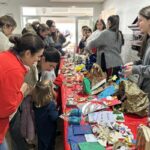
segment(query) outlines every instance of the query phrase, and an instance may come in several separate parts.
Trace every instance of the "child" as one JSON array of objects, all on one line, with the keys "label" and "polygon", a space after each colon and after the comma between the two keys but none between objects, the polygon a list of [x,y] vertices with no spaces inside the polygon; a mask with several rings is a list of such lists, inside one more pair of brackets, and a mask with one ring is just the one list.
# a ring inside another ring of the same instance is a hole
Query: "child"
[{"label": "child", "polygon": [[55,94],[53,90],[52,83],[48,81],[40,81],[42,82],[38,82],[32,92],[32,97],[34,105],[35,119],[36,128],[38,139],[38,150],[54,150],[55,146],[56,124],[58,116],[58,112],[56,108],[56,102],[54,101],[55,97]]}]

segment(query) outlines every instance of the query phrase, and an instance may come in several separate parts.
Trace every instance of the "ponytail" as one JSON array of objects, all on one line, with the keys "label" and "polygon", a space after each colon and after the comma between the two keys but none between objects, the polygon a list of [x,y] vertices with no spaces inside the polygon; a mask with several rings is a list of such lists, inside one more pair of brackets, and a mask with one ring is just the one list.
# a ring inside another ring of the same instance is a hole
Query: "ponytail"
[{"label": "ponytail", "polygon": [[10,43],[11,41],[14,45],[14,47],[12,48],[14,52],[15,52],[19,55],[23,54],[26,50],[30,50],[32,55],[33,55],[39,51],[40,50],[44,48],[44,44],[40,37],[38,35],[30,33],[27,33],[25,34],[20,37],[16,37],[10,38]]}]

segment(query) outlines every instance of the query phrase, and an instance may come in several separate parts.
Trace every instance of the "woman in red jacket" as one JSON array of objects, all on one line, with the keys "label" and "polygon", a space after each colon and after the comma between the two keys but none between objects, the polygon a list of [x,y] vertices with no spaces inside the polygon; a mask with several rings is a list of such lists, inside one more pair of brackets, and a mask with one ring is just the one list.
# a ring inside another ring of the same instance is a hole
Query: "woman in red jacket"
[{"label": "woman in red jacket", "polygon": [[35,62],[39,61],[43,53],[44,49],[44,45],[41,39],[36,35],[34,35],[30,33],[28,33],[19,38],[13,38],[11,42],[14,43],[14,47],[10,50],[3,52],[0,53],[0,150],[6,150],[6,148],[4,144],[4,139],[7,131],[9,127],[9,122],[12,117],[13,114],[15,113],[23,98],[24,93],[28,91],[29,87],[25,82],[24,84],[24,77],[27,71],[27,68],[32,66]]}]

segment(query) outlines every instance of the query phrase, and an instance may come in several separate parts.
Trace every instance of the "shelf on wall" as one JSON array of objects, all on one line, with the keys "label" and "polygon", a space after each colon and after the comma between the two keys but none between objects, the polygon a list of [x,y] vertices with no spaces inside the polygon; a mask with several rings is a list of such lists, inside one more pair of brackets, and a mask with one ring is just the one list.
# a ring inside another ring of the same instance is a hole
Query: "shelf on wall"
[{"label": "shelf on wall", "polygon": [[139,51],[142,43],[142,39],[143,35],[140,30],[140,29],[137,24],[138,20],[138,17],[136,17],[136,18],[131,25],[130,25],[127,27],[133,31],[133,40],[131,42],[132,45],[131,46],[133,50]]}]

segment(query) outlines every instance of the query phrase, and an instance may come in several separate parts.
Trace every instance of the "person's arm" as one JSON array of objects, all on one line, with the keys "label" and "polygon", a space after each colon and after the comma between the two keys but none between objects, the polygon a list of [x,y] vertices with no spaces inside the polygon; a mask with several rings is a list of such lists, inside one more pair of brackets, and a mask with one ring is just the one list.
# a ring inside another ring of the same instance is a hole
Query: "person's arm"
[{"label": "person's arm", "polygon": [[128,76],[132,74],[138,74],[143,77],[146,78],[150,78],[150,65],[124,65],[127,66],[125,70],[125,76]]},{"label": "person's arm", "polygon": [[81,39],[81,41],[79,43],[79,48],[82,49],[86,46],[84,45],[85,41]]},{"label": "person's arm", "polygon": [[10,43],[8,38],[7,37],[3,38],[5,37],[0,37],[1,38],[0,43],[0,51],[5,51],[9,49],[10,49],[10,47],[14,46],[12,45],[14,44]]},{"label": "person's arm", "polygon": [[88,37],[87,42],[88,43],[98,37],[99,37],[99,36],[101,33],[101,31],[97,30],[94,32]]},{"label": "person's arm", "polygon": [[65,38],[71,35],[69,34],[71,33],[66,33],[68,34],[64,35]]},{"label": "person's arm", "polygon": [[49,119],[50,117],[51,121],[56,121],[58,117],[58,110],[56,108],[56,103],[55,105],[54,101],[51,101],[49,105],[48,113]]},{"label": "person's arm", "polygon": [[59,37],[62,45],[63,44],[66,42],[66,39],[64,35],[62,34],[59,35]]},{"label": "person's arm", "polygon": [[68,41],[62,45],[62,48],[64,48],[70,44],[72,42]]},{"label": "person's arm", "polygon": [[150,78],[150,65],[133,65],[132,70],[133,75],[134,74],[138,74],[143,77],[146,78]]},{"label": "person's arm", "polygon": [[85,46],[85,50],[87,50],[87,51],[92,49],[93,48],[100,48],[98,47],[106,45],[108,39],[107,38],[109,35],[110,34],[106,31],[102,31],[104,32],[100,32],[102,33],[98,35],[100,36],[98,36],[94,39],[88,42],[87,43],[86,48]]},{"label": "person's arm", "polygon": [[50,90],[51,90],[54,100],[56,100],[57,96],[57,95],[54,89],[54,85],[52,81],[49,81],[50,86]]},{"label": "person's arm", "polygon": [[2,97],[3,101],[0,102],[0,118],[6,118],[10,116],[10,115],[14,113],[20,104],[22,102],[24,93],[27,89],[27,85],[25,84],[23,84],[24,78],[23,74],[19,72],[21,71],[19,70],[15,70],[8,72],[4,81],[2,82],[4,85],[0,92]]}]

